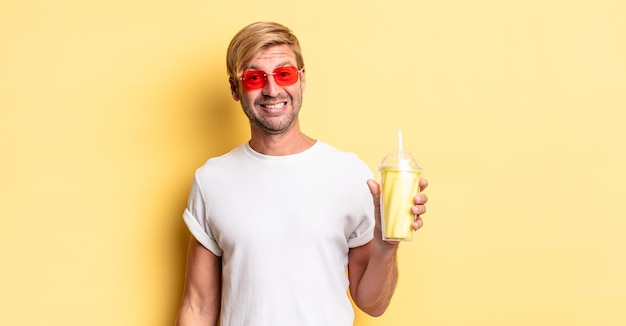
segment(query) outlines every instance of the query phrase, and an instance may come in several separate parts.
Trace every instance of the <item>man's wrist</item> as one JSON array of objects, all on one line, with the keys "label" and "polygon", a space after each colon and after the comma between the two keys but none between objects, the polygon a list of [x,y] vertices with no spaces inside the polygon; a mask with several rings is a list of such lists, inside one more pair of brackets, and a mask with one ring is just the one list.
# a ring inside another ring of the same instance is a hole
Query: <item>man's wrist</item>
[{"label": "man's wrist", "polygon": [[376,239],[374,242],[374,246],[373,251],[374,253],[383,257],[388,257],[395,256],[399,247],[399,241],[388,241],[381,239]]}]

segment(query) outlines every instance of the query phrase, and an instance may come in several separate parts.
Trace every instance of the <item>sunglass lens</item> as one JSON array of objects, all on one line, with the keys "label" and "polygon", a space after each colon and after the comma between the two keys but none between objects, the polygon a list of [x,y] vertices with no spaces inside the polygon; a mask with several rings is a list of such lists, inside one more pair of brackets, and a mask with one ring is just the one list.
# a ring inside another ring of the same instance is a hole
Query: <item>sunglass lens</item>
[{"label": "sunglass lens", "polygon": [[262,71],[255,70],[252,70],[245,72],[243,78],[243,84],[245,88],[250,89],[256,89],[263,88],[265,84],[265,78],[264,74],[266,74]]},{"label": "sunglass lens", "polygon": [[282,86],[291,85],[298,81],[298,71],[295,67],[291,66],[285,67],[279,67],[274,70],[274,76],[277,83]]}]

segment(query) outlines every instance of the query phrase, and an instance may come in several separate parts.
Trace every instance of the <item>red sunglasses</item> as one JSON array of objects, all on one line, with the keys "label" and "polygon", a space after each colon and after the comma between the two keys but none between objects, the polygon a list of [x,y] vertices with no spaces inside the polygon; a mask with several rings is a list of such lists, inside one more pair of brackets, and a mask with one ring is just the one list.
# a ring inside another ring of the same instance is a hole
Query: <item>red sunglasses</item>
[{"label": "red sunglasses", "polygon": [[249,70],[243,73],[242,77],[240,79],[244,88],[249,91],[263,88],[267,83],[267,79],[269,75],[272,75],[277,85],[282,86],[290,86],[298,81],[299,74],[302,70],[292,66],[285,66],[274,69],[272,73],[267,73],[261,70]]}]

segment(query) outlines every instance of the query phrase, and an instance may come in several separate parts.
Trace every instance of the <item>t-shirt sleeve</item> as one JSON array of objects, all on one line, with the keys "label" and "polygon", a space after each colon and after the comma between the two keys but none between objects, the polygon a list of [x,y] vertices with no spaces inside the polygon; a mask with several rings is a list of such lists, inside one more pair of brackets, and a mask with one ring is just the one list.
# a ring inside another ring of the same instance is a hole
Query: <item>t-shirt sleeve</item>
[{"label": "t-shirt sleeve", "polygon": [[211,231],[206,218],[206,200],[196,174],[192,184],[187,207],[184,212],[183,219],[192,235],[206,248],[217,256],[222,256],[222,251]]},{"label": "t-shirt sleeve", "polygon": [[374,215],[374,206],[372,196],[366,183],[367,179],[373,178],[371,171],[363,163],[361,175],[362,182],[358,183],[356,191],[360,194],[360,203],[356,207],[360,210],[355,214],[359,217],[352,233],[348,239],[348,244],[349,248],[355,248],[366,244],[373,239],[374,235],[375,220]]}]

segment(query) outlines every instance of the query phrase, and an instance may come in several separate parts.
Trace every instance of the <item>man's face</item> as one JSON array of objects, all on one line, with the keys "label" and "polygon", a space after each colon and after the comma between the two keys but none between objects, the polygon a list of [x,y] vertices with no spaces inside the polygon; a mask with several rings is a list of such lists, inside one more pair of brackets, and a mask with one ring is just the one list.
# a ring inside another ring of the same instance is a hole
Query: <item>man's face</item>
[{"label": "man's face", "polygon": [[[243,109],[252,124],[252,128],[256,128],[267,134],[279,134],[289,130],[297,120],[298,115],[302,102],[302,95],[305,88],[305,81],[304,70],[302,70],[297,81],[290,85],[278,85],[274,75],[268,75],[265,84],[262,88],[249,90],[244,87],[241,80],[235,80],[236,87],[231,86],[233,98],[240,101]],[[257,70],[272,74],[276,68],[290,66],[297,67],[297,61],[291,48],[287,45],[276,45],[263,51],[251,61],[244,71]]]}]

